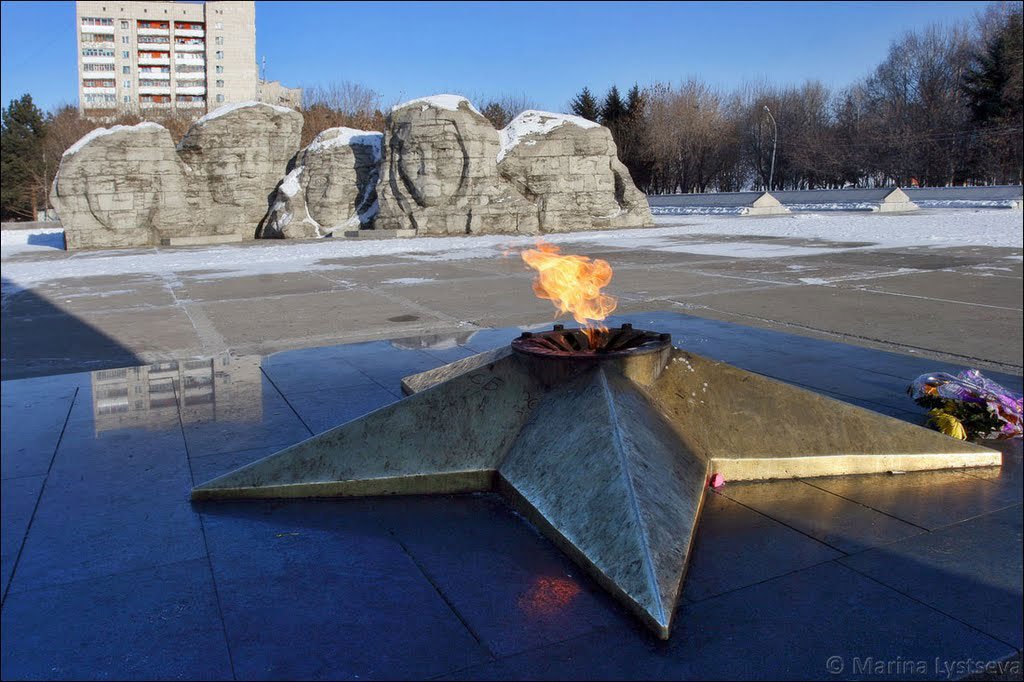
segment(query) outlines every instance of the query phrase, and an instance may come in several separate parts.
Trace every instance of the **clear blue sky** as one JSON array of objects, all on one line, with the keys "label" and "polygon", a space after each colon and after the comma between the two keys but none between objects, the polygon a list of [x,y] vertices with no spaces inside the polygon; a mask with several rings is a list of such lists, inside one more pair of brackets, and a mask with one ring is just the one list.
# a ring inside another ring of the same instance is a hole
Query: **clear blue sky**
[{"label": "clear blue sky", "polygon": [[[936,2],[624,3],[612,2],[492,3],[256,2],[257,58],[267,57],[267,76],[291,86],[309,86],[344,80],[362,83],[381,93],[385,104],[439,92],[455,92],[478,98],[505,93],[526,93],[540,108],[560,110],[584,84],[600,95],[614,82],[624,89],[635,82],[676,81],[694,75],[727,89],[764,76],[784,85],[815,79],[840,88],[867,74],[885,55],[891,41],[907,30],[972,18],[985,2]],[[0,100],[4,104],[28,91],[43,109],[76,99],[74,2],[3,2],[0,30]]]}]

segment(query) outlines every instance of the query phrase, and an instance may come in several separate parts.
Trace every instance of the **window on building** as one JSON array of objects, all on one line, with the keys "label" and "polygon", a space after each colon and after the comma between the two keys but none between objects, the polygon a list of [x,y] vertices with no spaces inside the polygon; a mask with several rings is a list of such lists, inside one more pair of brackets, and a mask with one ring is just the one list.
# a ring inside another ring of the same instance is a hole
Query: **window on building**
[{"label": "window on building", "polygon": [[215,29],[220,30],[224,29],[223,28],[223,23],[221,22],[216,22],[215,25]]},{"label": "window on building", "polygon": [[122,43],[127,44],[131,43],[130,42],[130,36],[128,35],[124,35],[126,36],[122,36]]},{"label": "window on building", "polygon": [[223,51],[216,51],[215,54],[216,59],[223,59],[224,55]]},{"label": "window on building", "polygon": [[121,20],[120,25],[121,29],[125,30],[129,29],[129,22],[125,20]]},{"label": "window on building", "polygon": [[224,81],[222,80],[216,80],[216,87],[221,88],[225,87],[224,86]]},{"label": "window on building", "polygon": [[132,98],[128,95],[124,95],[123,98],[123,102],[126,103],[130,103],[131,99]]},{"label": "window on building", "polygon": [[220,103],[225,101],[225,98],[223,94],[219,94],[217,95],[216,96],[216,102]]},{"label": "window on building", "polygon": [[221,65],[217,65],[215,68],[216,73],[220,74],[224,72],[224,67]]},{"label": "window on building", "polygon": [[80,23],[84,26],[112,26],[114,21],[110,18],[105,18],[83,17]]},{"label": "window on building", "polygon": [[123,88],[126,89],[130,89],[131,85],[131,81],[129,80],[124,80],[123,83]]},{"label": "window on building", "polygon": [[122,73],[128,75],[126,74],[130,74],[131,71],[130,66],[123,66],[122,69]]},{"label": "window on building", "polygon": [[224,40],[223,36],[217,36],[215,39],[215,43],[218,45],[222,45],[224,44]]},{"label": "window on building", "polygon": [[130,52],[128,51],[122,51],[122,58],[127,59],[131,58],[130,57]]}]

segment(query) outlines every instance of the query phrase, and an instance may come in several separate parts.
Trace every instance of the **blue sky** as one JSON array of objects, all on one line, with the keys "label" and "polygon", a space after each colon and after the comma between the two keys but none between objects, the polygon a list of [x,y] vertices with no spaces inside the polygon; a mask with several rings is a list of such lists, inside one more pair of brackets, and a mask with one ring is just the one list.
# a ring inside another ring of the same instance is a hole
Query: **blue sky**
[{"label": "blue sky", "polygon": [[[267,57],[267,76],[291,86],[310,86],[345,80],[361,83],[380,93],[385,104],[441,92],[457,92],[479,99],[504,93],[525,94],[540,108],[560,110],[583,85],[601,94],[614,82],[624,89],[635,82],[672,81],[695,75],[726,89],[763,77],[784,85],[815,79],[840,88],[868,73],[886,54],[890,41],[909,29],[973,18],[985,2],[853,2],[677,3],[557,2],[547,3],[257,2],[257,58]],[[74,2],[3,2],[0,29],[0,100],[4,104],[28,91],[43,109],[76,99]]]}]

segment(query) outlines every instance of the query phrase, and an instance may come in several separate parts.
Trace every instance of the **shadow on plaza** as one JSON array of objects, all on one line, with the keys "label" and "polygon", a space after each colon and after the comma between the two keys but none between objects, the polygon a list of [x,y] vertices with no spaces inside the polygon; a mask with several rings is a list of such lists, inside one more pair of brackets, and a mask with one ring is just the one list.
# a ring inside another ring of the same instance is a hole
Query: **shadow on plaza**
[{"label": "shadow on plaza", "polygon": [[[29,290],[15,290],[3,295],[3,323],[0,327],[0,338],[2,342],[2,367],[0,373],[2,380],[19,379],[143,364],[136,354],[103,332],[77,317],[55,306],[44,298]],[[3,278],[3,289],[15,289],[12,283]]]}]

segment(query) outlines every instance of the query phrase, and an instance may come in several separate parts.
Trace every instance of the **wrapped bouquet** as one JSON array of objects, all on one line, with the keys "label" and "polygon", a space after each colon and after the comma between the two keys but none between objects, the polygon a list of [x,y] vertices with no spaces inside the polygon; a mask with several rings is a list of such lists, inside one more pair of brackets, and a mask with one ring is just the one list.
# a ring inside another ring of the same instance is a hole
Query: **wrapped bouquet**
[{"label": "wrapped bouquet", "polygon": [[929,409],[930,424],[945,434],[962,440],[980,438],[1008,439],[1022,436],[1024,404],[1022,396],[986,378],[978,370],[970,369],[953,374],[945,373],[922,374],[909,385],[907,391],[918,405]]}]

